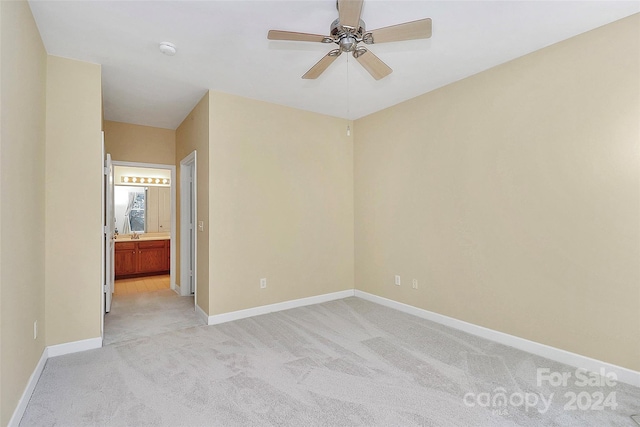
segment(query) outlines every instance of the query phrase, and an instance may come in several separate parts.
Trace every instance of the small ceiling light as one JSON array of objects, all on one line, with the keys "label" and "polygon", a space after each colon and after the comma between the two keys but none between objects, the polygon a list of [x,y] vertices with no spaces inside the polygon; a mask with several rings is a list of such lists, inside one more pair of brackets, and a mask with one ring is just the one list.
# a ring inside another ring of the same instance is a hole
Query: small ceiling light
[{"label": "small ceiling light", "polygon": [[159,46],[160,51],[164,54],[168,56],[174,56],[176,53],[176,46],[173,44],[169,42],[161,42]]}]

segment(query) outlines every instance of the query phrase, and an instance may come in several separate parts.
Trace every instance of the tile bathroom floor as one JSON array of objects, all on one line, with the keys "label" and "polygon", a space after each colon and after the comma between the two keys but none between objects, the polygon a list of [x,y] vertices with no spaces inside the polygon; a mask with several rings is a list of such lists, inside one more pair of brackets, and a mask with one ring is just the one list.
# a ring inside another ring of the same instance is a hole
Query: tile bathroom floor
[{"label": "tile bathroom floor", "polygon": [[150,292],[159,290],[170,289],[170,275],[159,275],[157,276],[150,276],[126,279],[119,279],[115,281],[114,291],[114,295],[123,295]]}]

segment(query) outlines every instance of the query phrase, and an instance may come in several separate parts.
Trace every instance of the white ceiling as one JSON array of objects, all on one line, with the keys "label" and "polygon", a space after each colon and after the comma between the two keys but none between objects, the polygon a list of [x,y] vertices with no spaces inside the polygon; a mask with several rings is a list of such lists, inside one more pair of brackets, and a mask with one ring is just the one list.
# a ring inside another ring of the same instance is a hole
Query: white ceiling
[{"label": "white ceiling", "polygon": [[[430,1],[366,0],[361,14],[368,30],[428,17],[433,19],[433,35],[431,39],[372,45],[371,50],[395,71],[389,76],[377,82],[349,55],[341,55],[318,80],[302,80],[301,76],[335,45],[316,43],[267,41],[269,28],[328,35],[330,23],[337,17],[336,0],[184,1],[77,1],[31,0],[30,5],[48,54],[102,64],[105,119],[175,129],[208,89],[219,91],[344,118],[356,119],[565,39],[640,11],[640,1]],[[178,52],[173,58],[161,54],[157,46],[164,40],[177,45]]]}]

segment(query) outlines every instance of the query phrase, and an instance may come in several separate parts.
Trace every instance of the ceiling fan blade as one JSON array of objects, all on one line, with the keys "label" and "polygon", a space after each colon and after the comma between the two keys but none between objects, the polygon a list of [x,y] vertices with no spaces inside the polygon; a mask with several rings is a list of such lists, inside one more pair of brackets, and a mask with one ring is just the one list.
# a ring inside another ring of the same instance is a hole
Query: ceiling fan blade
[{"label": "ceiling fan blade", "polygon": [[335,60],[342,52],[338,49],[334,49],[327,54],[302,76],[303,79],[315,79],[319,77]]},{"label": "ceiling fan blade", "polygon": [[419,20],[391,26],[378,29],[365,33],[362,40],[367,44],[375,44],[408,40],[430,38],[432,34],[432,21],[429,17],[425,19]]},{"label": "ceiling fan blade", "polygon": [[270,30],[268,33],[268,39],[271,40],[301,41],[310,42],[333,42],[333,39],[327,36],[305,33],[285,31],[275,30]]},{"label": "ceiling fan blade", "polygon": [[371,75],[374,79],[379,80],[384,77],[388,75],[392,72],[392,69],[388,66],[381,60],[371,52],[364,48],[360,48],[355,51],[353,55],[357,60]]},{"label": "ceiling fan blade", "polygon": [[349,27],[353,28],[357,30],[359,27],[360,18],[363,4],[363,0],[338,0],[339,22],[344,27]]}]

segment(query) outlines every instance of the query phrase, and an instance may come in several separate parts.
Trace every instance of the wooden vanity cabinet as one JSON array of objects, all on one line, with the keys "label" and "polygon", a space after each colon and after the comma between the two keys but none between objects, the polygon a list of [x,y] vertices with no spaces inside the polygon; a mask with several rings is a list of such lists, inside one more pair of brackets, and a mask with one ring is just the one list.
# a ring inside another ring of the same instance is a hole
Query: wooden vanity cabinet
[{"label": "wooden vanity cabinet", "polygon": [[171,261],[171,252],[170,243],[166,248],[166,270],[169,271],[170,271]]},{"label": "wooden vanity cabinet", "polygon": [[121,278],[143,276],[157,274],[165,274],[169,273],[170,267],[169,259],[170,253],[170,240],[145,240],[141,241],[116,242],[115,247],[115,276],[117,279]]},{"label": "wooden vanity cabinet", "polygon": [[137,242],[138,250],[138,273],[156,273],[166,271],[166,255],[165,240],[157,240],[155,241],[145,241]]},{"label": "wooden vanity cabinet", "polygon": [[118,278],[122,276],[131,275],[135,274],[137,267],[136,246],[136,242],[116,242],[114,255],[115,277]]}]

